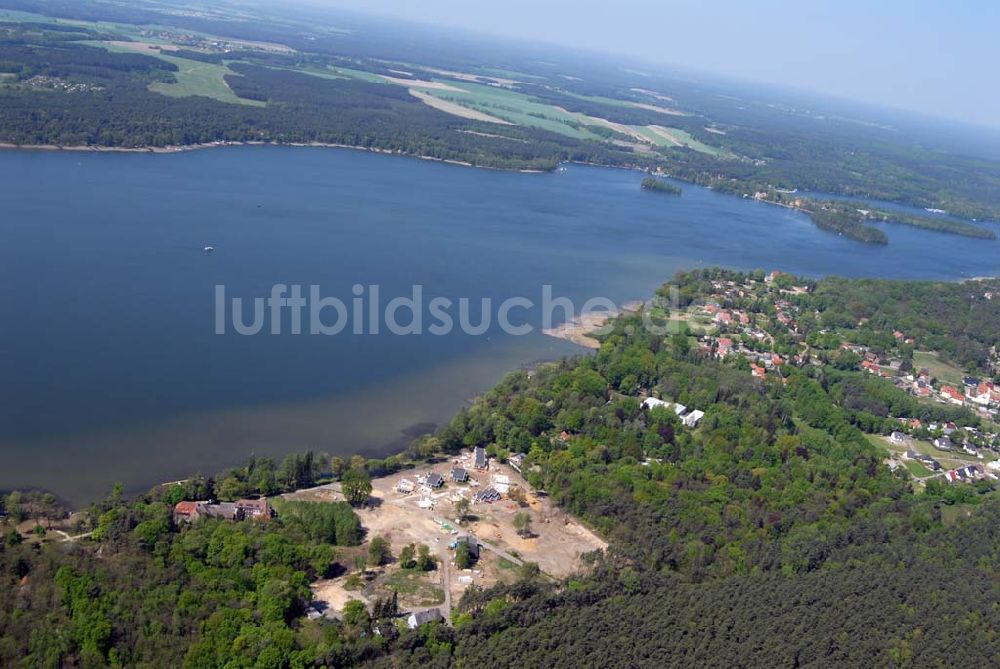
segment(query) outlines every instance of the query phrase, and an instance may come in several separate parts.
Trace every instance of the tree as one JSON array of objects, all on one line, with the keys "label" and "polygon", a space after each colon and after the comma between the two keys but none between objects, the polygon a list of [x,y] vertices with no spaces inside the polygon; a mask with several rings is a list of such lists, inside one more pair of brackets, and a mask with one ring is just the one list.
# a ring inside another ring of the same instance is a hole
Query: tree
[{"label": "tree", "polygon": [[532,534],[531,523],[532,525],[531,517],[528,512],[522,511],[515,514],[512,523],[514,528],[520,536],[527,537]]},{"label": "tree", "polygon": [[250,491],[250,486],[241,480],[235,474],[227,477],[222,481],[218,488],[218,495],[220,499],[227,501],[232,501],[246,496]]},{"label": "tree", "polygon": [[420,544],[417,551],[416,565],[419,570],[424,571],[428,571],[433,570],[436,566],[436,561],[435,557],[431,555],[429,547],[425,544]]},{"label": "tree", "polygon": [[468,543],[464,541],[462,541],[457,544],[455,554],[455,563],[457,568],[462,569],[467,569],[471,567],[473,563],[472,555]]},{"label": "tree", "polygon": [[372,484],[370,476],[363,468],[353,467],[345,473],[342,480],[342,487],[343,493],[348,502],[355,506],[363,504],[367,502],[372,491]]},{"label": "tree", "polygon": [[535,562],[525,561],[518,569],[518,577],[522,580],[532,580],[539,576],[541,572],[539,565]]},{"label": "tree", "polygon": [[368,552],[368,565],[375,567],[386,564],[391,558],[390,546],[388,542],[384,537],[376,536],[370,541]]},{"label": "tree", "polygon": [[343,458],[338,456],[331,457],[331,471],[334,477],[340,479],[347,469],[347,466]]},{"label": "tree", "polygon": [[399,557],[400,566],[404,569],[410,569],[416,566],[416,550],[415,545],[412,543],[404,547],[401,551]]},{"label": "tree", "polygon": [[364,555],[357,555],[354,560],[355,566],[359,573],[363,574],[366,570],[367,565],[367,561]]},{"label": "tree", "polygon": [[519,506],[524,507],[528,506],[527,496],[523,488],[519,486],[515,486],[509,489],[508,497],[512,500],[516,502]]},{"label": "tree", "polygon": [[343,619],[345,624],[360,631],[366,631],[371,621],[367,608],[361,600],[350,600],[344,605],[343,612]]},{"label": "tree", "polygon": [[465,522],[468,518],[470,507],[470,503],[468,499],[464,498],[460,498],[455,504],[455,510],[457,518],[460,522]]}]

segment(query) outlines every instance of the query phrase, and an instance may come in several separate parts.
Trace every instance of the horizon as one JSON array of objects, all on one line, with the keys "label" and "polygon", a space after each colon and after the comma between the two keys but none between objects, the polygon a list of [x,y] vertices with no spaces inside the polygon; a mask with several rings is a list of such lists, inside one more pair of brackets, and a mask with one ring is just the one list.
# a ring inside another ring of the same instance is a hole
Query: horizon
[{"label": "horizon", "polygon": [[[781,15],[781,24],[769,19],[790,4],[781,0],[767,0],[750,8],[734,0],[723,0],[710,8],[689,3],[654,4],[645,0],[623,0],[611,8],[591,2],[582,4],[551,0],[543,5],[516,0],[504,4],[468,7],[453,0],[433,0],[416,7],[400,0],[304,0],[307,6],[462,31],[509,40],[530,41],[597,54],[612,54],[683,71],[824,96],[850,102],[991,130],[1000,130],[1000,93],[975,82],[989,81],[991,64],[1000,61],[1000,49],[990,37],[991,17],[1000,20],[1000,7],[977,2],[971,7],[906,7],[896,0],[878,8],[855,0],[844,4],[825,2]],[[679,28],[668,30],[661,41],[650,45],[668,14]],[[639,23],[630,20],[637,16],[651,17]],[[788,61],[788,53],[796,53],[796,60]]]}]

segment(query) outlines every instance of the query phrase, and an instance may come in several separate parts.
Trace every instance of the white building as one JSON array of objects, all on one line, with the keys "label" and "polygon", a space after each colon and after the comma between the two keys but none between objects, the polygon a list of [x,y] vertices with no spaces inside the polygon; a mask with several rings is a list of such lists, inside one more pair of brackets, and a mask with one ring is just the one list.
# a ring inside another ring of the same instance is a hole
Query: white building
[{"label": "white building", "polygon": [[682,418],[682,423],[687,427],[692,428],[696,427],[698,423],[704,416],[704,412],[697,410],[693,410]]}]

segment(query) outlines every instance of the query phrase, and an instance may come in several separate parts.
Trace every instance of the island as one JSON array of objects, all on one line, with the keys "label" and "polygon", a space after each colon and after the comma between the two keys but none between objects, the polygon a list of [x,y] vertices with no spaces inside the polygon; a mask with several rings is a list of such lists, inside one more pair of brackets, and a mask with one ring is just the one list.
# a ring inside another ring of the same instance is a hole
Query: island
[{"label": "island", "polygon": [[650,176],[644,178],[641,183],[641,190],[680,196],[683,193],[681,188],[668,182]]}]

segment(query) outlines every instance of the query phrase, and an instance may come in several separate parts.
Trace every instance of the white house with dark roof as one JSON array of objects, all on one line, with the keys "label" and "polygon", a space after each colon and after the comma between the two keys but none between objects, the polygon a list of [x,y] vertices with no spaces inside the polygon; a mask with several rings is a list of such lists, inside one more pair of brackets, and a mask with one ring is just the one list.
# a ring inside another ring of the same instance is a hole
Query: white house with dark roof
[{"label": "white house with dark roof", "polygon": [[411,613],[407,619],[407,624],[410,629],[415,629],[425,624],[442,620],[443,618],[438,608],[432,608],[427,610]]}]

